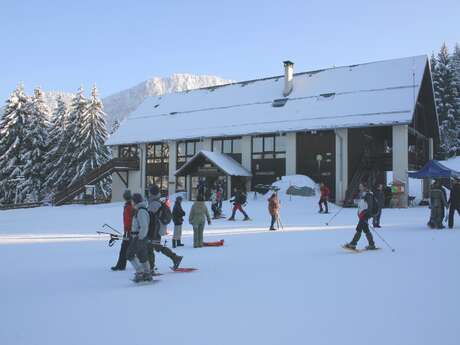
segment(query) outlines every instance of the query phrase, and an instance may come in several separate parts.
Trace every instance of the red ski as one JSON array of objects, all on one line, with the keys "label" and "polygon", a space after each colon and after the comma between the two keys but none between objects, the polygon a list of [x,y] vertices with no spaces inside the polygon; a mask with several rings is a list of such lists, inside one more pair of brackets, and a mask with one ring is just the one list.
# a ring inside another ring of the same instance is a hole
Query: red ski
[{"label": "red ski", "polygon": [[193,272],[199,269],[196,268],[188,267],[180,267],[176,269],[175,269],[172,267],[169,268],[174,272],[181,273]]},{"label": "red ski", "polygon": [[223,240],[212,242],[203,242],[203,246],[206,247],[214,247],[223,246],[224,244],[224,239],[221,239]]}]

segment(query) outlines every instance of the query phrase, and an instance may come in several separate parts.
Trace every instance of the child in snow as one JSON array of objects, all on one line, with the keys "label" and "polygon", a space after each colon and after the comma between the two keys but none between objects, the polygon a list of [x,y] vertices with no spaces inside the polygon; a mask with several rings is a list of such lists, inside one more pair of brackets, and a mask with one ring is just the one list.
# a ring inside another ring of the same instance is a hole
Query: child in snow
[{"label": "child in snow", "polygon": [[325,183],[320,183],[320,199],[318,203],[320,208],[319,213],[323,213],[323,205],[324,203],[325,211],[324,213],[329,213],[328,210],[328,201],[330,193],[330,191],[328,187],[323,184]]},{"label": "child in snow", "polygon": [[205,224],[206,219],[209,225],[211,225],[211,221],[209,213],[206,205],[201,195],[199,195],[197,199],[192,206],[189,216],[189,222],[193,227],[193,234],[194,248],[203,247],[203,235]]},{"label": "child in snow", "polygon": [[110,268],[114,271],[125,270],[127,261],[126,257],[126,253],[129,246],[132,225],[133,213],[134,209],[133,208],[131,190],[126,190],[123,195],[125,202],[123,213],[123,217],[124,231],[123,238],[119,254],[119,257],[116,265]]},{"label": "child in snow", "polygon": [[271,225],[269,230],[274,231],[276,230],[274,226],[275,222],[279,221],[278,220],[280,207],[280,201],[276,192],[274,192],[270,197],[268,200],[268,209],[271,216]]},{"label": "child in snow", "polygon": [[185,213],[181,205],[182,199],[181,195],[180,197],[179,195],[176,199],[173,209],[172,214],[174,226],[173,241],[172,239],[173,244],[173,248],[176,248],[176,246],[183,246],[182,242],[181,241],[183,218],[185,215]]},{"label": "child in snow", "polygon": [[142,197],[139,193],[135,193],[132,198],[134,203],[134,216],[132,222],[131,240],[127,252],[127,258],[133,266],[136,272],[133,280],[134,282],[151,281],[152,277],[148,257],[148,238],[147,236],[149,228],[150,216]]},{"label": "child in snow", "polygon": [[229,202],[233,202],[233,208],[231,217],[227,220],[234,221],[235,219],[235,215],[237,210],[239,210],[244,216],[244,221],[246,221],[250,220],[249,216],[247,214],[244,210],[242,206],[246,203],[247,199],[247,198],[246,194],[238,189],[235,188],[234,196],[233,197]]},{"label": "child in snow", "polygon": [[368,191],[367,185],[362,183],[359,185],[360,197],[358,204],[358,216],[359,220],[358,224],[356,228],[356,232],[351,242],[345,245],[345,247],[354,250],[361,236],[361,233],[364,232],[368,241],[368,246],[365,248],[368,250],[372,250],[376,249],[374,242],[373,237],[369,229],[368,221],[372,217],[373,201],[373,197],[372,193]]}]

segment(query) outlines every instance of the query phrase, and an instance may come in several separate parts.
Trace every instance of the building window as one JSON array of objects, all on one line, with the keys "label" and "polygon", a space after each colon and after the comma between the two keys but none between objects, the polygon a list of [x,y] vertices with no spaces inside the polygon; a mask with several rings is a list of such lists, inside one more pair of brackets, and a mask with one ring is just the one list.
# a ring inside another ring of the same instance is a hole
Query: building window
[{"label": "building window", "polygon": [[146,157],[147,155],[146,164],[146,184],[147,188],[154,184],[158,186],[163,196],[168,193],[168,189],[169,159],[169,145],[165,143],[151,143],[146,145]]},{"label": "building window", "polygon": [[139,149],[138,145],[121,145],[119,146],[118,147],[118,156],[122,158],[137,158]]},{"label": "building window", "polygon": [[151,144],[147,144],[147,164],[158,164],[165,163],[167,164],[169,160],[169,148],[168,144],[162,143],[153,143]]},{"label": "building window", "polygon": [[241,156],[242,152],[241,137],[235,137],[233,138],[216,138],[212,140],[212,151],[214,152],[223,153],[228,155],[241,164],[242,158]]},{"label": "building window", "polygon": [[286,138],[284,134],[278,135],[266,135],[254,137],[252,139],[252,159],[284,159],[286,154]]},{"label": "building window", "polygon": [[176,179],[176,192],[182,192],[186,191],[186,177],[184,176],[177,176]]},{"label": "building window", "polygon": [[197,140],[191,140],[187,141],[182,141],[177,143],[177,168],[179,168],[187,161],[191,158],[197,153],[199,141]]}]

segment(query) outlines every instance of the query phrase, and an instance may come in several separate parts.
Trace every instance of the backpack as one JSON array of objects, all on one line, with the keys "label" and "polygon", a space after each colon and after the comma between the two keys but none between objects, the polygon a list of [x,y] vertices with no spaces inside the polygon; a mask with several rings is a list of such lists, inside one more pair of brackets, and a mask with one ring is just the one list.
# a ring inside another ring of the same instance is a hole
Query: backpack
[{"label": "backpack", "polygon": [[240,198],[240,202],[243,206],[247,201],[247,195],[245,193],[241,193]]},{"label": "backpack", "polygon": [[170,209],[165,203],[161,203],[161,206],[157,212],[159,221],[164,225],[168,225],[171,222],[172,218],[172,213]]},{"label": "backpack", "polygon": [[160,225],[158,222],[158,217],[150,211],[145,207],[141,207],[138,209],[143,209],[147,211],[149,215],[149,224],[147,236],[148,240],[161,241],[161,237],[159,233]]}]

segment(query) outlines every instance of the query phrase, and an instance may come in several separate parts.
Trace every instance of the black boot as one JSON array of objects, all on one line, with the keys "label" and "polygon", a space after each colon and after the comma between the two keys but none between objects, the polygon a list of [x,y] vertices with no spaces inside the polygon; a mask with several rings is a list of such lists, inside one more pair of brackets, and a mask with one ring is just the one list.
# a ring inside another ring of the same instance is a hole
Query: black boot
[{"label": "black boot", "polygon": [[175,256],[173,259],[173,270],[177,270],[178,269],[181,262],[183,258],[182,256],[176,255]]},{"label": "black boot", "polygon": [[181,240],[177,240],[177,246],[181,247],[185,245],[183,244],[182,244]]},{"label": "black boot", "polygon": [[178,241],[173,239],[172,242],[172,248],[176,248],[177,242]]}]

